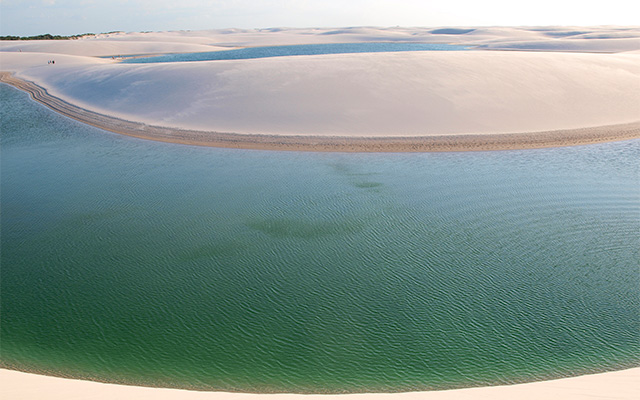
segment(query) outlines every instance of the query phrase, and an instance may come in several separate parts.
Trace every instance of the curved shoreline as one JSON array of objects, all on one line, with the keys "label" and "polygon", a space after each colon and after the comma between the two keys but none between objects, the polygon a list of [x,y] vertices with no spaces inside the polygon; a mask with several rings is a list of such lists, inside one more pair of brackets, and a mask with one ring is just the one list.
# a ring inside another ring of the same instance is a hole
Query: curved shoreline
[{"label": "curved shoreline", "polygon": [[304,400],[355,399],[368,400],[401,398],[406,399],[445,400],[488,399],[509,399],[518,398],[522,400],[543,398],[582,399],[586,397],[600,397],[612,399],[634,399],[637,394],[637,380],[640,375],[640,368],[636,367],[630,369],[529,383],[424,392],[339,394],[334,395],[312,394],[263,394],[220,392],[207,392],[176,389],[132,386],[47,376],[5,369],[0,369],[0,383],[7,398],[34,399],[48,398],[53,399],[78,399],[90,397],[95,400],[116,398],[127,399],[191,399],[258,400],[284,397],[291,400],[299,399]]},{"label": "curved shoreline", "polygon": [[214,147],[271,150],[303,151],[356,152],[424,152],[477,151],[527,149],[569,146],[591,144],[640,138],[640,121],[629,123],[585,128],[523,133],[497,134],[458,134],[411,137],[380,137],[277,135],[245,134],[190,130],[149,125],[142,123],[129,121],[87,110],[69,103],[48,93],[46,89],[34,83],[17,78],[8,72],[0,72],[0,81],[26,92],[36,101],[63,115],[98,128],[116,133],[143,139],[182,144]]}]

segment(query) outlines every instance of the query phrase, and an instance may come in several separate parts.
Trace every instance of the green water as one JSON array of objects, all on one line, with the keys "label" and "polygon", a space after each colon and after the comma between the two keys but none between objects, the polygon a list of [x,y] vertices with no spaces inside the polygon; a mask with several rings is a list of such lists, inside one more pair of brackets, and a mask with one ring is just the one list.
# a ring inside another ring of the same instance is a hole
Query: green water
[{"label": "green water", "polygon": [[410,154],[344,154],[251,151],[192,147],[139,140],[100,131],[54,114],[15,90],[1,84],[1,310],[0,365],[8,368],[89,379],[154,386],[261,392],[346,392],[426,390],[529,381],[640,366],[640,140],[558,149],[472,153]]}]

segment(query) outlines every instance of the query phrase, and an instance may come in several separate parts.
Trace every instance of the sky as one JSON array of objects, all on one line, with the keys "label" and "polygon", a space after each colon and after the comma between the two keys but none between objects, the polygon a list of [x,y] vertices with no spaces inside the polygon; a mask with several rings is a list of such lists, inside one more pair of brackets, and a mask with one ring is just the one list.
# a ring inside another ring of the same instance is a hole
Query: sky
[{"label": "sky", "polygon": [[601,1],[579,0],[345,0],[0,0],[0,35],[13,35],[24,36],[42,34],[67,35],[116,31],[142,31],[195,30],[225,28],[318,27],[377,26],[383,27],[398,26],[414,27],[471,26],[610,25],[640,25],[640,3],[636,0],[611,0]]}]

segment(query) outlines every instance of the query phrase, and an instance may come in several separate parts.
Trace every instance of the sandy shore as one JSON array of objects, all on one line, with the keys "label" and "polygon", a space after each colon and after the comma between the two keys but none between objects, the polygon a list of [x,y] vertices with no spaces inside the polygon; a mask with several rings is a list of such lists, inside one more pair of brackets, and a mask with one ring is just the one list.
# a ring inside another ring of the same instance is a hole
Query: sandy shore
[{"label": "sandy shore", "polygon": [[[489,150],[577,145],[640,137],[640,27],[491,27],[393,28],[353,27],[349,28],[285,28],[261,30],[225,30],[107,34],[66,41],[0,41],[1,69],[24,82],[4,77],[60,113],[107,130],[148,139],[210,146],[289,150],[340,151],[420,151]],[[465,51],[423,51],[329,54],[251,59],[134,64],[120,61],[120,56],[130,57],[142,54],[193,53],[245,47],[297,44],[372,43],[377,42],[451,44],[465,46]]]},{"label": "sandy shore", "polygon": [[[585,27],[383,28],[355,28],[335,29],[226,30],[191,32],[114,33],[73,41],[0,42],[1,68],[0,81],[29,93],[33,99],[66,116],[111,132],[149,140],[215,147],[307,151],[380,152],[477,151],[569,146],[640,138],[639,51],[640,27]],[[640,367],[628,370],[518,385],[400,394],[310,395],[262,395],[202,392],[117,385],[44,376],[0,369],[0,388],[3,399],[213,399],[246,400],[282,397],[292,399],[326,398],[373,399],[581,399],[590,397],[608,399],[634,399],[639,397]],[[453,43],[487,51],[398,54],[347,54],[273,59],[146,65],[120,64],[110,56],[210,51],[240,47],[293,44],[379,42],[387,41]],[[55,58],[55,67],[46,62]]]},{"label": "sandy shore", "polygon": [[424,136],[386,137],[299,135],[263,135],[227,133],[181,129],[150,125],[125,120],[91,111],[74,105],[50,94],[43,88],[31,82],[17,78],[6,72],[0,72],[0,82],[6,83],[29,93],[33,99],[64,115],[87,124],[109,131],[134,137],[165,142],[215,147],[275,150],[359,152],[425,152],[448,151],[478,151],[540,148],[591,144],[640,138],[640,122],[584,128],[525,133],[468,135],[453,134]]},{"label": "sandy shore", "polygon": [[210,400],[214,399],[227,400],[256,400],[285,398],[291,400],[329,400],[333,399],[352,400],[419,399],[430,400],[513,399],[524,400],[553,399],[574,400],[592,398],[626,400],[637,399],[640,392],[640,367],[620,371],[554,380],[507,386],[500,386],[429,392],[414,392],[394,394],[313,395],[281,394],[253,394],[187,391],[183,390],[116,385],[38,375],[4,369],[0,369],[0,384],[4,400],[39,400],[43,399],[56,400],[91,399],[95,400],[128,399],[153,399],[172,400],[176,399]]}]

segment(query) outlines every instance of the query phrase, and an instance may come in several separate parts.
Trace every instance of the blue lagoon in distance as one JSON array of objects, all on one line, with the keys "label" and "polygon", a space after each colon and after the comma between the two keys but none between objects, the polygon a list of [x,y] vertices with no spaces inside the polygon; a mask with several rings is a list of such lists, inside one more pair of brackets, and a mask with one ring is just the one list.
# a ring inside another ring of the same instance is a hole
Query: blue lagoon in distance
[{"label": "blue lagoon in distance", "polygon": [[292,56],[357,53],[398,52],[419,51],[460,51],[469,50],[468,46],[445,44],[399,42],[366,42],[364,43],[346,43],[314,44],[252,47],[219,51],[192,53],[170,54],[156,56],[124,59],[123,63],[147,63],[170,62],[230,60],[249,59]]},{"label": "blue lagoon in distance", "polygon": [[381,392],[441,389],[532,381],[638,366],[640,360],[640,257],[637,238],[640,230],[639,141],[536,150],[463,153],[349,154],[231,150],[159,143],[110,134],[53,113],[13,88],[0,84],[2,104],[1,211],[1,365],[6,368],[119,383],[207,390],[316,393]]}]

